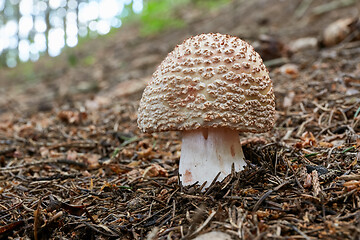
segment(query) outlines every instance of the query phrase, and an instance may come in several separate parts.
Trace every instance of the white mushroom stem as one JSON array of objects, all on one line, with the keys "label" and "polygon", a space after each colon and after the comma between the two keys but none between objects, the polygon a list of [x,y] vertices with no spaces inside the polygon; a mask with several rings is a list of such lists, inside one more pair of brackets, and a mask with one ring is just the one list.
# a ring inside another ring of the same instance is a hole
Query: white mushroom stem
[{"label": "white mushroom stem", "polygon": [[180,180],[183,186],[194,184],[196,181],[200,186],[206,181],[205,187],[209,186],[219,172],[221,172],[217,180],[220,181],[222,180],[231,173],[232,165],[234,162],[235,171],[239,171],[243,170],[246,164],[243,153],[238,133],[239,132],[224,128],[209,128],[183,132],[181,153],[179,169]]}]

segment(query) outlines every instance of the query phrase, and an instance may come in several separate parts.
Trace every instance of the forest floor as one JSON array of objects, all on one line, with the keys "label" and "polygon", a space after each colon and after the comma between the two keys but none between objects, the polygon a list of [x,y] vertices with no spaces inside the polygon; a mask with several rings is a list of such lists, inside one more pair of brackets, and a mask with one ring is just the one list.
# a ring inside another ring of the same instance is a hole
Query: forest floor
[{"label": "forest floor", "polygon": [[[169,30],[147,37],[142,36],[137,25],[125,25],[111,36],[93,40],[54,59],[45,58],[34,64],[30,70],[23,66],[15,70],[0,70],[0,239],[192,239],[200,234],[217,230],[225,233],[232,239],[360,239],[360,113],[360,24],[355,20],[359,15],[360,1],[297,0],[293,1],[267,0],[233,1],[222,8],[205,11],[191,5],[179,10],[179,16],[188,24],[185,28]],[[141,94],[156,67],[171,50],[189,36],[204,32],[219,32],[238,36],[254,45],[264,59],[273,81],[276,99],[276,124],[270,132],[262,134],[241,133],[243,147],[248,166],[243,172],[235,173],[201,192],[197,186],[179,187],[177,172],[181,147],[181,135],[176,132],[143,135],[137,128],[137,109]],[[353,16],[352,24],[340,25],[333,32],[334,44],[324,42],[323,31],[334,21]]]}]

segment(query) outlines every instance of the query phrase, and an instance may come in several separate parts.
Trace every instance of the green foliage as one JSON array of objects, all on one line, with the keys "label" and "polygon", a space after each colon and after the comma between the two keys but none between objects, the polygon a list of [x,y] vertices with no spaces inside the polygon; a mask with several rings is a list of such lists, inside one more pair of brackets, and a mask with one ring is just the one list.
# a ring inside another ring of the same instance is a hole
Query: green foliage
[{"label": "green foliage", "polygon": [[22,79],[26,81],[24,82],[31,83],[36,82],[41,74],[42,73],[37,72],[35,68],[34,63],[30,61],[26,62],[19,62],[16,68],[10,69],[6,69],[9,71],[6,71],[9,78],[10,79]]},{"label": "green foliage", "polygon": [[205,11],[214,10],[227,4],[232,0],[149,0],[144,2],[144,8],[140,16],[140,20],[142,25],[141,30],[142,35],[151,35],[156,34],[163,31],[167,29],[181,28],[186,26],[186,22],[182,19],[182,13],[185,13],[186,9],[193,7],[201,9]]},{"label": "green foliage", "polygon": [[78,60],[75,54],[70,54],[68,57],[68,62],[70,66],[75,67],[77,65],[78,61]]},{"label": "green foliage", "polygon": [[176,10],[180,8],[185,4],[190,2],[190,0],[151,0],[153,1],[148,1],[144,3],[144,8],[140,18],[142,24],[141,33],[145,35],[150,35],[155,34],[167,29],[172,28],[180,28],[186,25],[184,21],[176,14]]},{"label": "green foliage", "polygon": [[96,58],[94,56],[90,55],[86,57],[82,60],[82,61],[85,66],[91,66],[95,64],[96,60]]},{"label": "green foliage", "polygon": [[211,10],[216,9],[225,5],[231,2],[231,0],[196,0],[195,3],[198,7],[207,9]]},{"label": "green foliage", "polygon": [[95,64],[96,63],[96,59],[95,56],[91,55],[86,56],[82,58],[80,58],[74,53],[69,53],[67,59],[68,57],[68,62],[69,66],[74,67],[75,67],[79,64],[83,65],[84,66],[91,66]]}]

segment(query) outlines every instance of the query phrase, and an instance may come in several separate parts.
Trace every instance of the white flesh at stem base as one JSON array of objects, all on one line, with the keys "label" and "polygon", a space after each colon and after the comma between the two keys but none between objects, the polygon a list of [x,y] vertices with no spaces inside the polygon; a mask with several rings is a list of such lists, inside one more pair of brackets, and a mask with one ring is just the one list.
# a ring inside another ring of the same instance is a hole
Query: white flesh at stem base
[{"label": "white flesh at stem base", "polygon": [[184,131],[182,137],[182,144],[179,171],[180,181],[183,186],[194,184],[196,181],[200,186],[206,181],[205,187],[209,186],[219,172],[221,173],[216,181],[221,181],[228,175],[231,173],[232,165],[234,162],[235,171],[239,171],[243,170],[246,164],[243,153],[238,132],[233,130],[221,128],[209,128],[190,131]]}]

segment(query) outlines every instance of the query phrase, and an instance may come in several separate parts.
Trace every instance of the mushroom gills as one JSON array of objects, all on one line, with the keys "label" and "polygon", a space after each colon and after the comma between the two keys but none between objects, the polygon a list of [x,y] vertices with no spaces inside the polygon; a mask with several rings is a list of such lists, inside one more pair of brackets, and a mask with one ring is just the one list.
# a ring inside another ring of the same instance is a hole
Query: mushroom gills
[{"label": "mushroom gills", "polygon": [[181,154],[179,168],[180,183],[184,186],[193,184],[197,182],[200,186],[206,181],[205,187],[208,187],[220,171],[220,174],[217,180],[220,181],[222,180],[231,173],[232,165],[234,162],[235,171],[239,171],[243,170],[246,164],[243,153],[238,132],[230,129],[220,128],[211,128],[207,129],[201,129],[183,132]]}]

